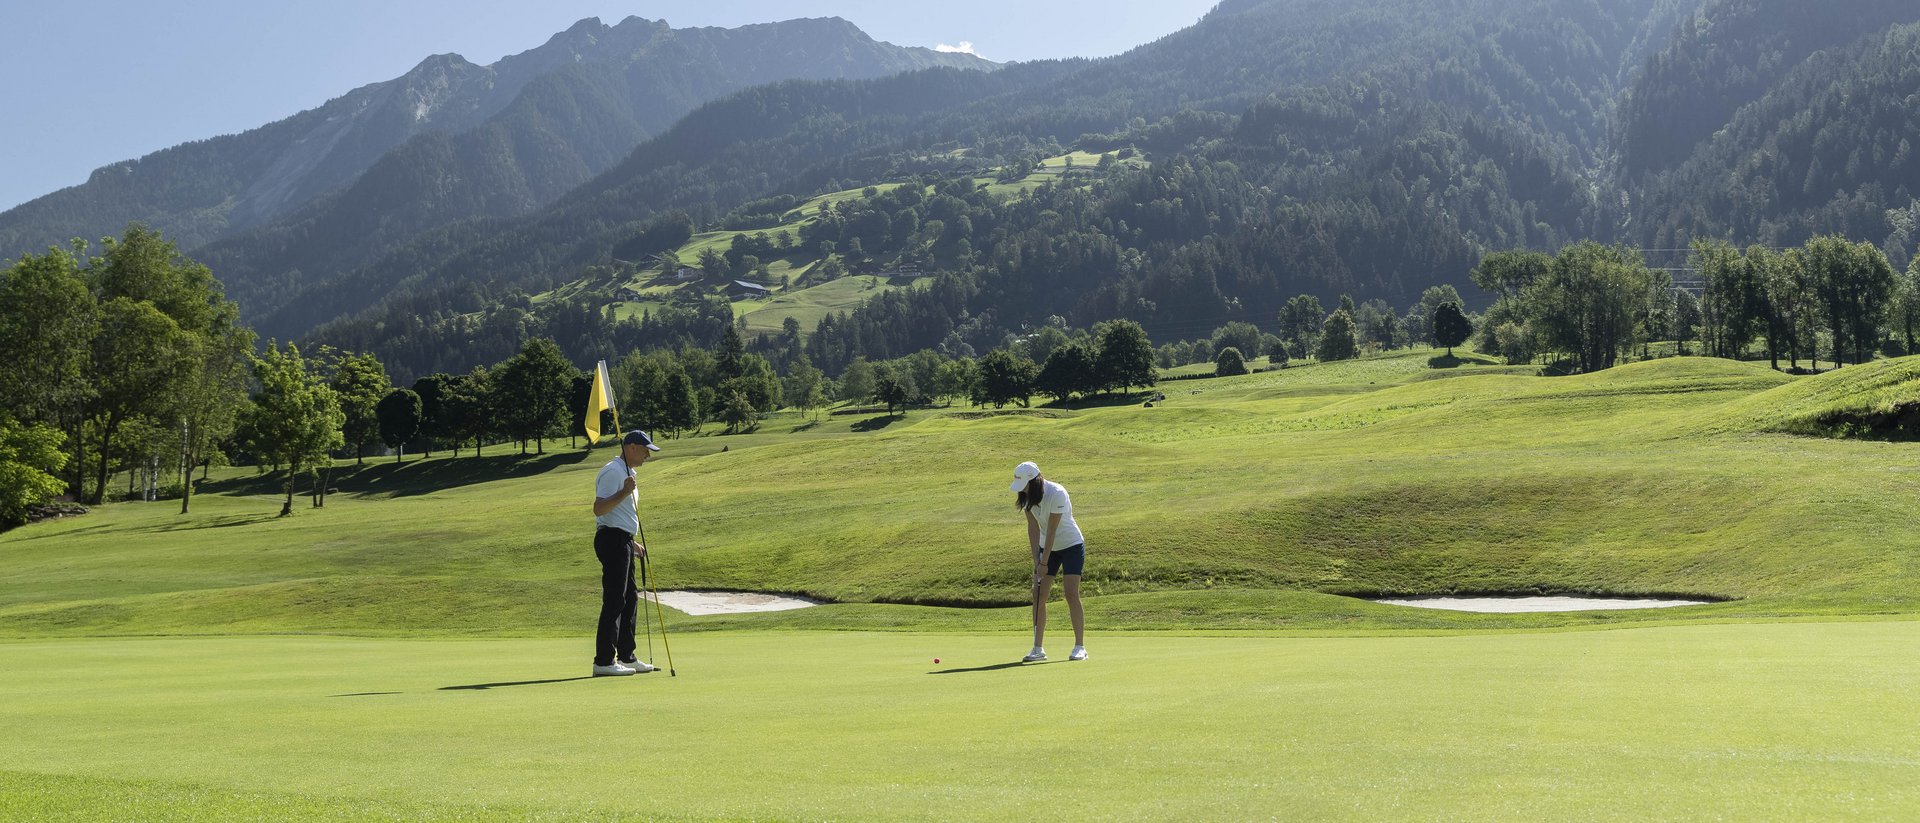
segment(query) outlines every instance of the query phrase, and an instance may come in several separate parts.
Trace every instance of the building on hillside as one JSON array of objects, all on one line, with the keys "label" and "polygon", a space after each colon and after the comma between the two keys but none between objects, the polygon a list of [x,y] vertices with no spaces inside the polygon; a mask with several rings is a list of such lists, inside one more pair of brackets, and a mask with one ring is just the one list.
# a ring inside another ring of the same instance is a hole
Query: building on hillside
[{"label": "building on hillside", "polygon": [[688,282],[700,279],[702,275],[701,271],[697,268],[686,266],[679,266],[671,273],[667,275],[668,279],[674,282]]},{"label": "building on hillside", "polygon": [[619,301],[628,302],[640,300],[640,293],[631,287],[622,286],[614,292],[614,298]]},{"label": "building on hillside", "polygon": [[770,297],[773,293],[768,287],[747,281],[733,280],[728,284],[727,291],[730,298],[737,300],[741,299]]}]

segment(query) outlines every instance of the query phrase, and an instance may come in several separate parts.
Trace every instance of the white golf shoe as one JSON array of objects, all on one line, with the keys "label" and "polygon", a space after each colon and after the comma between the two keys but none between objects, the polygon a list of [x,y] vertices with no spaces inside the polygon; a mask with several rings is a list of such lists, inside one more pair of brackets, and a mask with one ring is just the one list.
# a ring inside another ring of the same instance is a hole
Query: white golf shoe
[{"label": "white golf shoe", "polygon": [[1034,647],[1032,651],[1024,657],[1021,661],[1026,663],[1046,661],[1047,655],[1042,647]]},{"label": "white golf shoe", "polygon": [[636,673],[641,674],[657,671],[657,667],[647,662],[636,659],[617,661],[619,664],[633,669]]},{"label": "white golf shoe", "polygon": [[629,676],[637,673],[635,669],[616,662],[609,665],[594,665],[592,669],[592,676],[596,677],[611,676]]},{"label": "white golf shoe", "polygon": [[1075,646],[1070,653],[1069,660],[1074,661],[1086,660],[1088,657],[1087,649],[1083,646]]}]

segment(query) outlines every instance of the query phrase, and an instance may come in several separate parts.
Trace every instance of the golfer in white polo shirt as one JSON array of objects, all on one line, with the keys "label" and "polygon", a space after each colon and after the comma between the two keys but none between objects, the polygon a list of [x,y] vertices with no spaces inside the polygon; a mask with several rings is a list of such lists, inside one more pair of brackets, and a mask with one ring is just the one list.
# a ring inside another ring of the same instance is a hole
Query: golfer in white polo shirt
[{"label": "golfer in white polo shirt", "polygon": [[1034,563],[1033,610],[1033,648],[1022,662],[1036,662],[1048,659],[1043,646],[1047,602],[1055,576],[1061,576],[1076,641],[1069,660],[1085,660],[1088,656],[1084,643],[1084,615],[1079,590],[1085,559],[1084,537],[1073,517],[1071,500],[1066,489],[1059,484],[1045,479],[1034,462],[1023,462],[1016,467],[1011,490],[1017,492],[1016,505],[1025,513]]},{"label": "golfer in white polo shirt", "polygon": [[639,528],[634,472],[658,449],[645,432],[634,430],[624,434],[620,455],[605,465],[597,476],[594,510],[597,527],[593,546],[602,569],[602,606],[599,614],[592,674],[596,676],[629,675],[654,671],[654,667],[636,658],[635,625],[639,599],[633,571],[636,559],[646,556],[646,548],[634,540]]}]

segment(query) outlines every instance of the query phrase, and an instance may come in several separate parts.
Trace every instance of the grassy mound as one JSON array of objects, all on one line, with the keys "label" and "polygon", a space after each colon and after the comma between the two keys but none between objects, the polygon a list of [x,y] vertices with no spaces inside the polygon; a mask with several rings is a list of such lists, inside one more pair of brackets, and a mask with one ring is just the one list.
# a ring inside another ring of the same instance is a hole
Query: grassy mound
[{"label": "grassy mound", "polygon": [[1704,428],[1717,432],[1758,431],[1818,436],[1920,439],[1920,357],[1907,357],[1850,366],[1786,384],[1730,404]]}]

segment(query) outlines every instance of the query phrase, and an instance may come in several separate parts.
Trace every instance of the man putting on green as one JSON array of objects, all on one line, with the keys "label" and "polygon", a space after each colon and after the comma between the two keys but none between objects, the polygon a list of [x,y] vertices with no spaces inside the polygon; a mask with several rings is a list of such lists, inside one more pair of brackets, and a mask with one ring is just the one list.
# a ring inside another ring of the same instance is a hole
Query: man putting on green
[{"label": "man putting on green", "polygon": [[593,548],[601,565],[603,600],[597,628],[593,676],[618,676],[655,671],[655,667],[636,658],[635,626],[639,597],[634,577],[635,559],[645,557],[647,549],[633,539],[639,528],[634,472],[658,449],[646,433],[634,429],[623,436],[620,456],[606,464],[597,476],[594,509],[597,526]]},{"label": "man putting on green", "polygon": [[1017,492],[1016,505],[1025,513],[1034,564],[1033,587],[1033,648],[1022,662],[1039,662],[1047,659],[1043,644],[1046,616],[1046,605],[1054,577],[1061,576],[1063,589],[1069,608],[1076,641],[1068,660],[1085,660],[1088,656],[1084,643],[1084,615],[1079,589],[1085,558],[1084,538],[1072,515],[1071,501],[1066,489],[1059,484],[1044,479],[1034,462],[1022,462],[1015,470],[1011,490]]}]

